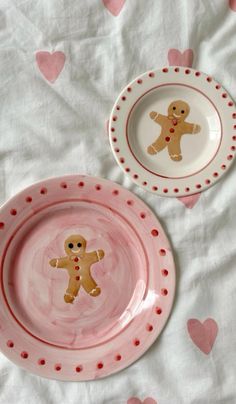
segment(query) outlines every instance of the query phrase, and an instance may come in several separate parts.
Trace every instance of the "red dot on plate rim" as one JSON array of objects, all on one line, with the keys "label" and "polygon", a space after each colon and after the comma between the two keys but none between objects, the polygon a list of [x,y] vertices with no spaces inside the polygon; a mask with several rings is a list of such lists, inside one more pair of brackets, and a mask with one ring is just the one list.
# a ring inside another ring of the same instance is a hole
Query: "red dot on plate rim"
[{"label": "red dot on plate rim", "polygon": [[113,137],[112,140],[113,142],[117,142],[117,138],[115,137]]},{"label": "red dot on plate rim", "polygon": [[179,189],[178,188],[174,188],[174,192],[177,193],[179,192]]},{"label": "red dot on plate rim", "polygon": [[132,90],[131,86],[130,88],[129,86],[127,89],[128,92],[131,92]]},{"label": "red dot on plate rim", "polygon": [[152,189],[153,191],[157,191],[158,189],[158,187],[157,186],[153,186]]},{"label": "red dot on plate rim", "polygon": [[82,181],[81,180],[78,184],[78,187],[83,187],[84,186],[84,182]]},{"label": "red dot on plate rim", "polygon": [[122,358],[123,357],[119,354],[118,353],[115,357],[116,362],[117,361],[120,361]]},{"label": "red dot on plate rim", "polygon": [[232,145],[234,146],[231,146],[231,150],[234,151],[235,151],[236,147],[236,146]]},{"label": "red dot on plate rim", "polygon": [[102,364],[104,363],[101,362],[97,363],[97,367],[98,369],[102,369],[104,365]]},{"label": "red dot on plate rim", "polygon": [[209,75],[207,78],[208,83],[209,82],[213,81],[212,80],[212,79]]},{"label": "red dot on plate rim", "polygon": [[39,359],[38,362],[38,364],[42,366],[45,365],[46,362],[45,359]]},{"label": "red dot on plate rim", "polygon": [[215,87],[218,91],[221,87],[218,83]]},{"label": "red dot on plate rim", "polygon": [[223,93],[222,96],[223,98],[227,98],[227,93]]},{"label": "red dot on plate rim", "polygon": [[196,188],[199,189],[201,188],[201,184],[196,184]]},{"label": "red dot on plate rim", "polygon": [[0,222],[0,230],[4,229],[5,224],[3,223],[5,222]]},{"label": "red dot on plate rim", "polygon": [[130,206],[134,204],[135,203],[131,200],[127,200],[127,204]]},{"label": "red dot on plate rim", "polygon": [[117,116],[113,116],[112,119],[113,121],[117,121]]},{"label": "red dot on plate rim", "polygon": [[133,343],[135,346],[139,346],[140,344],[140,340],[136,338],[137,339],[134,339]]},{"label": "red dot on plate rim", "polygon": [[157,237],[159,234],[158,230],[156,229],[152,229],[151,233],[153,237]]},{"label": "red dot on plate rim", "polygon": [[125,169],[126,172],[130,172],[130,168],[128,167],[126,168]]},{"label": "red dot on plate rim", "polygon": [[226,169],[226,165],[224,164],[222,164],[221,167],[223,170]]},{"label": "red dot on plate rim", "polygon": [[164,68],[163,67],[162,72],[167,73],[168,72],[168,68]]},{"label": "red dot on plate rim", "polygon": [[236,113],[233,113],[232,116],[233,119],[236,119]]},{"label": "red dot on plate rim", "polygon": [[155,76],[154,72],[150,72],[149,75],[150,78],[153,78]]},{"label": "red dot on plate rim", "polygon": [[77,373],[81,372],[83,369],[82,365],[78,365],[78,367],[77,365],[75,369]]},{"label": "red dot on plate rim", "polygon": [[178,73],[180,69],[177,67],[173,70]]},{"label": "red dot on plate rim", "polygon": [[162,269],[161,274],[162,272],[162,276],[167,277],[168,275],[168,270],[166,269]]},{"label": "red dot on plate rim", "polygon": [[115,128],[113,126],[111,129],[111,132],[115,132]]},{"label": "red dot on plate rim", "polygon": [[233,106],[233,102],[231,101],[229,101],[228,104],[229,107],[232,107]]},{"label": "red dot on plate rim", "polygon": [[118,153],[120,152],[120,149],[119,148],[115,148],[115,152]]},{"label": "red dot on plate rim", "polygon": [[147,185],[147,182],[145,181],[143,181],[142,185],[145,186]]},{"label": "red dot on plate rim", "polygon": [[218,172],[214,172],[213,175],[214,177],[218,177],[219,173],[218,175]]},{"label": "red dot on plate rim", "polygon": [[112,193],[114,194],[112,195],[118,195],[119,193],[119,191],[118,190],[114,190]]},{"label": "red dot on plate rim", "polygon": [[166,288],[162,288],[161,290],[161,294],[164,296],[166,296],[168,294],[168,290]]},{"label": "red dot on plate rim", "polygon": [[227,158],[228,160],[232,160],[233,159],[233,155],[228,155]]},{"label": "red dot on plate rim", "polygon": [[23,359],[27,359],[29,355],[28,354],[26,351],[22,351],[21,354],[21,356]]},{"label": "red dot on plate rim", "polygon": [[156,314],[161,315],[162,311],[161,307],[156,307],[155,312],[156,310]]},{"label": "red dot on plate rim", "polygon": [[151,324],[147,324],[146,326],[146,330],[149,332],[153,331],[153,326]]},{"label": "red dot on plate rim", "polygon": [[166,250],[164,249],[160,249],[159,252],[160,255],[162,256],[166,256]]},{"label": "red dot on plate rim", "polygon": [[191,73],[190,69],[186,69],[185,72],[185,74],[190,74]]},{"label": "red dot on plate rim", "polygon": [[212,182],[208,179],[206,179],[205,182],[207,185],[211,183]]},{"label": "red dot on plate rim", "polygon": [[44,195],[47,194],[47,189],[48,188],[45,187],[41,188],[40,193],[40,194]]},{"label": "red dot on plate rim", "polygon": [[101,185],[99,184],[98,183],[95,187],[95,189],[99,191],[100,189],[101,191]]},{"label": "red dot on plate rim", "polygon": [[127,97],[123,96],[121,97],[122,101],[125,101],[127,99],[125,98]]},{"label": "red dot on plate rim", "polygon": [[32,197],[31,196],[27,196],[25,199],[25,200],[27,203],[31,203],[32,201]]},{"label": "red dot on plate rim", "polygon": [[17,214],[17,210],[13,208],[13,209],[10,210],[10,214],[14,216]]},{"label": "red dot on plate rim", "polygon": [[168,189],[166,188],[164,188],[163,191],[164,193],[168,193]]},{"label": "red dot on plate rim", "polygon": [[137,82],[138,84],[142,84],[143,80],[142,82],[142,79],[138,79]]},{"label": "red dot on plate rim", "polygon": [[62,188],[66,189],[67,187],[67,186],[66,182],[61,182],[61,185],[60,183],[61,188]]},{"label": "red dot on plate rim", "polygon": [[189,192],[190,190],[189,186],[188,188],[187,186],[185,189],[186,192]]},{"label": "red dot on plate rim", "polygon": [[136,174],[134,174],[133,177],[134,179],[138,179],[138,175]]},{"label": "red dot on plate rim", "polygon": [[195,74],[195,76],[199,77],[201,74],[198,70]]},{"label": "red dot on plate rim", "polygon": [[56,364],[54,368],[55,368],[56,371],[60,371],[61,369],[61,364]]},{"label": "red dot on plate rim", "polygon": [[121,156],[120,161],[122,164],[125,162],[125,159],[122,157]]},{"label": "red dot on plate rim", "polygon": [[8,340],[7,342],[7,346],[10,348],[13,348],[14,346],[14,342],[12,340]]},{"label": "red dot on plate rim", "polygon": [[146,214],[143,212],[141,212],[140,215],[141,218],[144,219],[146,218]]},{"label": "red dot on plate rim", "polygon": [[117,110],[120,110],[120,106],[118,104],[116,107]]}]

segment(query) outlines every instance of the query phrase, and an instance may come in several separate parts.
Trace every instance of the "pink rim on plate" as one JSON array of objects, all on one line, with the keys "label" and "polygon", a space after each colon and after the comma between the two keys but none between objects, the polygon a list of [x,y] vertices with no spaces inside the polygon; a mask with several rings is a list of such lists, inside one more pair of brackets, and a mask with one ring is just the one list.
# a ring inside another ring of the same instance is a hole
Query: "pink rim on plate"
[{"label": "pink rim on plate", "polygon": [[76,175],[50,179],[35,184],[21,192],[7,202],[0,210],[0,245],[1,267],[0,316],[0,349],[7,357],[18,365],[40,376],[54,379],[75,381],[101,378],[125,368],[141,356],[155,340],[163,328],[171,311],[175,288],[175,269],[170,245],[158,220],[144,203],[132,193],[113,182],[98,178]]},{"label": "pink rim on plate", "polygon": [[234,102],[224,88],[211,77],[193,69],[181,67],[171,67],[148,72],[138,77],[125,87],[117,99],[113,108],[109,122],[109,135],[111,147],[116,160],[125,173],[137,184],[149,191],[164,196],[185,196],[200,192],[217,182],[230,167],[235,157],[236,143],[236,111]]}]

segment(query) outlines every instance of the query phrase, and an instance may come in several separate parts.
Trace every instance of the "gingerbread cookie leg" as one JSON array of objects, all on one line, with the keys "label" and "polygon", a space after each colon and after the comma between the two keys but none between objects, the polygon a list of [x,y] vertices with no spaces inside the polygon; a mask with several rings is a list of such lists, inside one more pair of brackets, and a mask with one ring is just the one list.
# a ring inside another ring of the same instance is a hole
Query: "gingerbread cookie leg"
[{"label": "gingerbread cookie leg", "polygon": [[66,289],[66,294],[64,295],[64,299],[66,303],[73,303],[73,302],[79,291],[80,287],[80,282],[79,282],[75,279],[74,278],[70,278],[67,290]]},{"label": "gingerbread cookie leg", "polygon": [[180,139],[177,141],[173,141],[168,144],[168,150],[170,158],[174,161],[178,161],[182,160],[182,157],[180,145]]},{"label": "gingerbread cookie leg", "polygon": [[91,276],[91,275],[88,274],[83,280],[82,286],[84,287],[85,291],[91,295],[92,296],[98,296],[101,292],[101,290]]},{"label": "gingerbread cookie leg", "polygon": [[148,145],[147,152],[151,155],[152,155],[156,154],[165,148],[167,144],[164,138],[165,137],[159,136],[156,141],[149,146]]}]

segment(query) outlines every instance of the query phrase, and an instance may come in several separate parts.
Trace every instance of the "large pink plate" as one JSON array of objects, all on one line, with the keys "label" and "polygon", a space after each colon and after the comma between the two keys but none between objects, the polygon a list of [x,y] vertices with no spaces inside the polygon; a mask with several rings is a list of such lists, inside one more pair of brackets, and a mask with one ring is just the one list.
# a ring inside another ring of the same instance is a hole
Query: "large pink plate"
[{"label": "large pink plate", "polygon": [[[0,247],[1,269],[0,312],[0,349],[7,357],[18,365],[40,376],[63,380],[88,380],[103,377],[123,369],[140,357],[150,346],[160,333],[171,311],[175,287],[175,271],[173,258],[169,243],[159,222],[146,205],[133,194],[115,183],[102,179],[84,176],[65,176],[67,177],[49,179],[33,185],[18,194],[7,202],[0,210]],[[73,304],[64,300],[69,280],[76,273],[81,289],[69,293],[69,301],[73,296]],[[80,243],[75,244],[78,236],[87,241],[86,254],[94,252],[85,256]],[[84,257],[89,258],[90,276],[90,283],[86,283],[87,275]],[[71,269],[70,276],[67,270],[69,264]],[[70,242],[64,244],[68,237]]]}]

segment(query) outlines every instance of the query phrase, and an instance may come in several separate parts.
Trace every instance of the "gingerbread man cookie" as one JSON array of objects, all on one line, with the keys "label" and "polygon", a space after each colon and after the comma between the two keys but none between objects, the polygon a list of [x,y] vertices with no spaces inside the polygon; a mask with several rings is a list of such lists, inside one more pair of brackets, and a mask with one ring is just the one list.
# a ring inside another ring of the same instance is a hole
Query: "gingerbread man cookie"
[{"label": "gingerbread man cookie", "polygon": [[69,282],[68,287],[64,296],[65,303],[73,303],[74,299],[78,294],[81,285],[89,295],[94,297],[99,295],[101,291],[91,275],[91,265],[99,261],[103,258],[105,254],[103,250],[99,250],[91,252],[86,252],[86,240],[80,235],[72,235],[65,240],[64,247],[66,253],[65,257],[51,259],[49,263],[53,267],[58,268],[62,268],[67,270],[69,277]]},{"label": "gingerbread man cookie", "polygon": [[159,137],[147,148],[147,152],[151,155],[156,154],[162,150],[167,147],[170,158],[175,161],[179,161],[182,160],[181,148],[180,144],[182,135],[187,134],[194,134],[198,133],[202,129],[199,125],[191,123],[185,122],[185,120],[188,115],[190,111],[190,107],[186,102],[179,100],[171,102],[168,108],[168,116],[163,115],[158,113],[154,111],[150,112],[149,117],[161,126],[161,133]]}]

